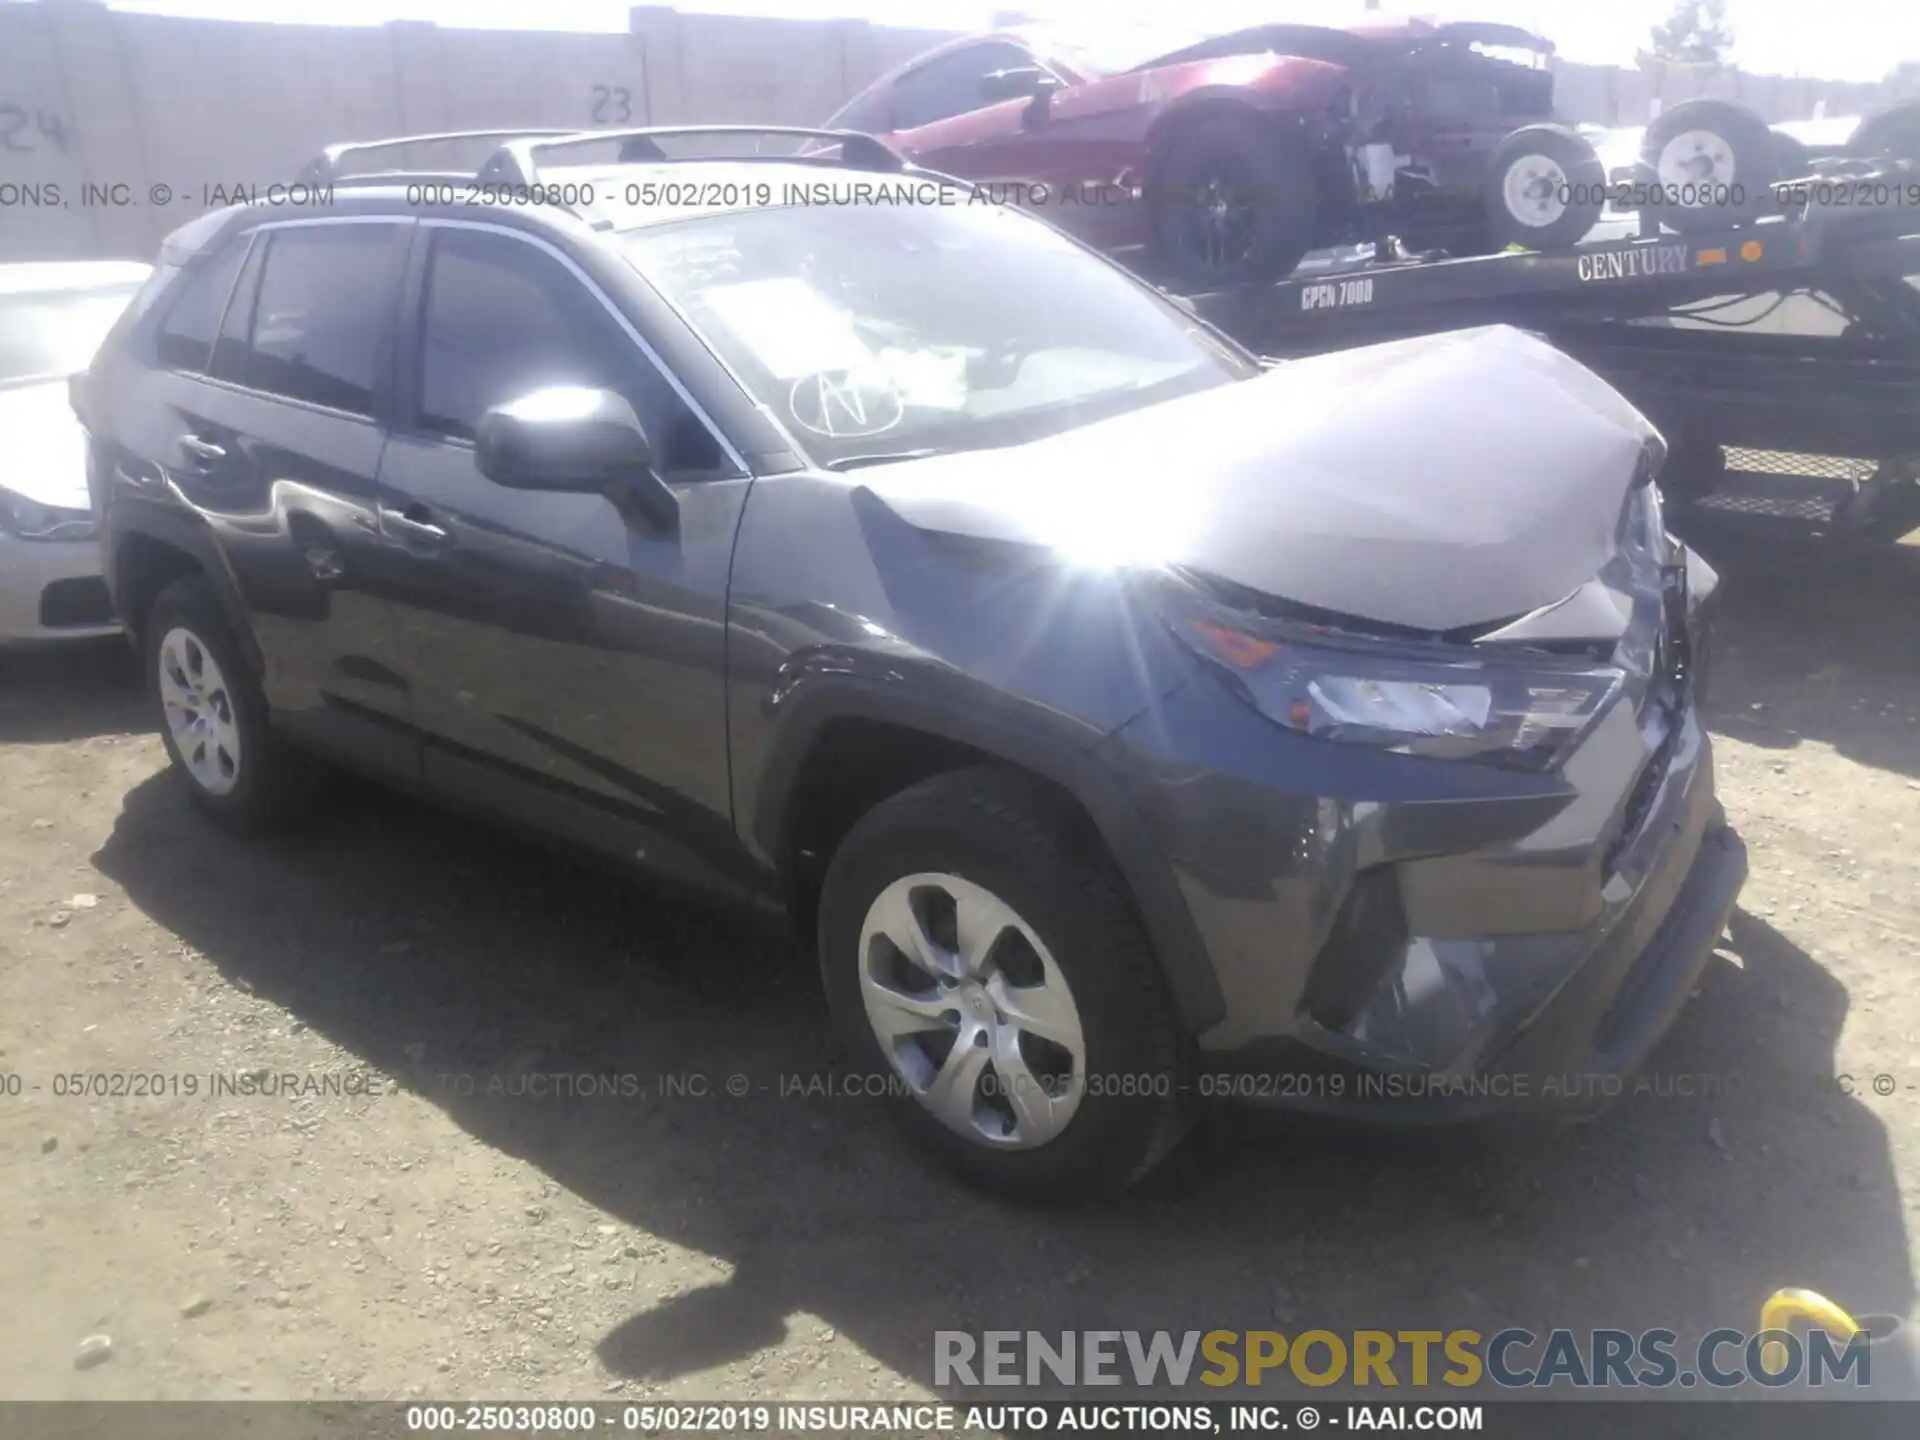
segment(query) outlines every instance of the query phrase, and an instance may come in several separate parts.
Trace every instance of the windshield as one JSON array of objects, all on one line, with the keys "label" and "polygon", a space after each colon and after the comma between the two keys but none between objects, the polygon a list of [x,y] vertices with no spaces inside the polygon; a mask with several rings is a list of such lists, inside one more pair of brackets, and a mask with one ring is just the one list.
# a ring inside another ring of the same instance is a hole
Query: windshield
[{"label": "windshield", "polygon": [[1081,75],[1092,78],[1121,74],[1199,43],[1219,32],[1200,28],[1191,29],[1157,26],[1117,26],[1089,33],[1046,30],[1034,32],[1033,41],[1037,51],[1056,58]]},{"label": "windshield", "polygon": [[62,378],[85,368],[138,286],[130,285],[82,292],[43,292],[0,295],[0,386],[29,380]]},{"label": "windshield", "polygon": [[711,214],[643,229],[625,238],[631,261],[702,331],[710,344],[821,464],[1014,444],[1258,373],[1257,365],[1150,290],[1037,221],[1006,208],[962,202],[951,205],[834,204]]}]

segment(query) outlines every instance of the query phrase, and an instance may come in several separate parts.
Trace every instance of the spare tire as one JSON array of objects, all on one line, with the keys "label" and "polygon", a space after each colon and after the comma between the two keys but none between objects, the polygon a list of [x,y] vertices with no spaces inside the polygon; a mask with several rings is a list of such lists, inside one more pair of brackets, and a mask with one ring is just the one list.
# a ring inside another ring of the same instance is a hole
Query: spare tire
[{"label": "spare tire", "polygon": [[1209,288],[1279,280],[1290,274],[1313,245],[1318,193],[1303,143],[1251,116],[1215,112],[1175,127],[1151,166],[1152,237],[1158,266],[1188,288]]},{"label": "spare tire", "polygon": [[1583,240],[1597,222],[1605,205],[1607,184],[1604,167],[1592,142],[1569,128],[1554,124],[1534,124],[1513,132],[1496,148],[1489,160],[1482,191],[1489,224],[1499,248],[1514,243],[1534,250],[1565,249]]},{"label": "spare tire", "polygon": [[1778,177],[1779,154],[1773,132],[1758,114],[1743,106],[1717,99],[1701,98],[1685,101],[1662,113],[1646,128],[1640,153],[1655,212],[1662,223],[1683,234],[1740,223],[1773,209],[1772,186]]}]

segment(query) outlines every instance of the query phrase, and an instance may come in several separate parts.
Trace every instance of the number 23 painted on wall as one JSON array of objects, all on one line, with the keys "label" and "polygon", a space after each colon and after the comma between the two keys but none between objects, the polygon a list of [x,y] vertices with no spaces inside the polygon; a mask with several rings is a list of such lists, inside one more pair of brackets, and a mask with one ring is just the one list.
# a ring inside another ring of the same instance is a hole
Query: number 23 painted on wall
[{"label": "number 23 painted on wall", "polygon": [[631,123],[633,116],[630,91],[627,87],[595,85],[592,89],[591,124],[624,124]]}]

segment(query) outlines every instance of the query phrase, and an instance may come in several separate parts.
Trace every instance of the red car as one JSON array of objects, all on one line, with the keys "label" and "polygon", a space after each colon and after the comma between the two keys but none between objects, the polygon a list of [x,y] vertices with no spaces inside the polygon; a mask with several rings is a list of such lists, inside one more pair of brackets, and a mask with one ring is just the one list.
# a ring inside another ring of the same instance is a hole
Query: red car
[{"label": "red car", "polygon": [[1605,176],[1590,144],[1570,130],[1552,124],[1551,41],[1503,24],[1383,22],[1351,29],[1271,24],[1188,43],[1117,30],[1105,39],[1078,42],[1042,30],[993,33],[947,42],[876,81],[837,113],[828,125],[882,134],[917,163],[974,182],[1003,182],[1081,238],[1110,250],[1143,249],[1150,269],[1193,288],[1283,277],[1311,248],[1396,237],[1409,249],[1481,253],[1518,239],[1537,249],[1576,242],[1600,213]]}]

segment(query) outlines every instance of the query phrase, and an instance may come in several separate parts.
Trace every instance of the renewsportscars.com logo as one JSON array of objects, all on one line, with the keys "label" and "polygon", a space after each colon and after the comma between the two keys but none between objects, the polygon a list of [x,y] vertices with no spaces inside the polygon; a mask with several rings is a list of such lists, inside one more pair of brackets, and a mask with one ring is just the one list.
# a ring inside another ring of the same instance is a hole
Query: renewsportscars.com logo
[{"label": "renewsportscars.com logo", "polygon": [[1544,1335],[1511,1327],[1487,1337],[1475,1330],[1239,1331],[935,1331],[934,1386],[1044,1386],[1223,1387],[1268,1384],[1471,1387],[1485,1380],[1504,1388],[1689,1388],[1869,1386],[1872,1382],[1870,1338],[1863,1332],[1841,1340],[1818,1328],[1804,1335],[1788,1330],[1713,1330],[1687,1348],[1673,1330],[1555,1329]]}]

